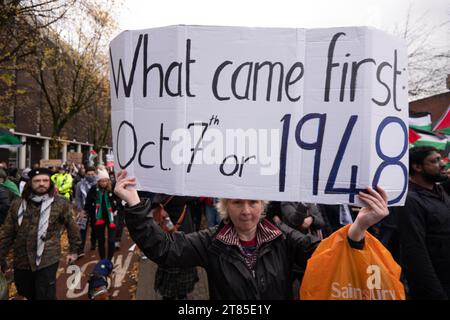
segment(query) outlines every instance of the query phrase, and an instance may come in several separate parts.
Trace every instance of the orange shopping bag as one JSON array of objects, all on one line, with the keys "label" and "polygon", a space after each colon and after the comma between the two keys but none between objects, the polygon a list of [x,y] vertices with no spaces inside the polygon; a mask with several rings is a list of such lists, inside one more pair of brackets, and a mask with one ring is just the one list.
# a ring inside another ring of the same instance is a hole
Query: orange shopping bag
[{"label": "orange shopping bag", "polygon": [[300,290],[300,299],[305,300],[405,300],[405,294],[403,285],[400,281],[401,268],[394,260],[388,250],[373,236],[366,232],[364,250],[351,248],[347,239],[349,224],[334,233],[329,237],[322,241],[308,261],[307,266]]}]

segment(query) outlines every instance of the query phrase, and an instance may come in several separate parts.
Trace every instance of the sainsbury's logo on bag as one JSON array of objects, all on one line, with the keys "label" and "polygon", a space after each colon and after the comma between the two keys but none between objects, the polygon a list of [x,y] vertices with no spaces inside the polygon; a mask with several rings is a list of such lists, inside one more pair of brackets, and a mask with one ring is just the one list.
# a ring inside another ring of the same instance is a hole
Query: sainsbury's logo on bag
[{"label": "sainsbury's logo on bag", "polygon": [[401,268],[395,261],[389,251],[373,236],[369,233],[365,232],[365,244],[362,250],[354,249],[350,246],[347,240],[349,225],[346,225],[321,242],[308,262],[300,291],[301,300],[405,300],[404,286],[400,280]]},{"label": "sainsbury's logo on bag", "polygon": [[379,265],[369,265],[366,270],[368,275],[366,283],[367,288],[354,287],[350,282],[346,285],[342,285],[338,282],[332,282],[331,287],[331,297],[338,299],[346,299],[369,300],[385,300],[396,299],[395,294],[395,290],[381,289],[381,273]]}]

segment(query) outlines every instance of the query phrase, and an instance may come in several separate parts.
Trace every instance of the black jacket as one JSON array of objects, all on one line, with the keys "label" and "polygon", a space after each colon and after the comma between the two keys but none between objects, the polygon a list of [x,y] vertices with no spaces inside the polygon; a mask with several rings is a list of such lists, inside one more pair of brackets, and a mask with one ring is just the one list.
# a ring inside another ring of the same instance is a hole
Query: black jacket
[{"label": "black jacket", "polygon": [[[86,197],[84,210],[88,213],[89,217],[95,221],[96,217],[96,209],[97,193],[97,189],[98,189],[97,185],[95,185],[91,187],[91,188],[88,192]],[[112,210],[114,212],[119,209],[120,205],[120,202],[116,195],[111,191],[107,193],[108,195]]]},{"label": "black jacket", "polygon": [[10,194],[11,192],[7,189],[1,186],[0,187],[0,226],[1,226],[6,218],[10,205]]},{"label": "black jacket", "polygon": [[224,225],[188,234],[177,232],[170,235],[163,232],[153,221],[149,214],[150,201],[146,200],[133,207],[126,208],[126,223],[131,236],[145,255],[158,264],[177,267],[188,267],[199,266],[204,267],[208,275],[210,299],[230,299],[234,300],[241,299],[291,299],[293,275],[292,270],[294,262],[304,266],[317,244],[312,242],[310,237],[295,230],[282,223],[278,226],[282,232],[282,235],[262,245],[259,251],[254,274],[247,268],[238,248],[224,243],[215,238],[217,233]]},{"label": "black jacket", "polygon": [[399,207],[399,222],[401,262],[404,270],[412,299],[449,299],[450,295],[450,197],[437,185],[434,193],[410,182],[409,190],[404,207]]},{"label": "black jacket", "polygon": [[313,217],[313,222],[310,227],[313,230],[322,229],[325,225],[325,223],[321,213],[317,205],[313,204],[307,204],[300,202],[281,202],[281,206],[282,220],[292,228],[299,229],[303,223],[305,218],[309,216]]},{"label": "black jacket", "polygon": [[169,215],[171,219],[173,224],[177,223],[183,211],[185,204],[187,212],[185,214],[179,229],[178,230],[186,233],[190,233],[195,231],[192,218],[189,210],[188,205],[192,202],[197,198],[192,197],[178,196],[173,196],[171,199],[171,196],[163,194],[154,194],[151,200],[151,207],[152,209],[159,205],[159,204],[163,204],[165,209]]}]

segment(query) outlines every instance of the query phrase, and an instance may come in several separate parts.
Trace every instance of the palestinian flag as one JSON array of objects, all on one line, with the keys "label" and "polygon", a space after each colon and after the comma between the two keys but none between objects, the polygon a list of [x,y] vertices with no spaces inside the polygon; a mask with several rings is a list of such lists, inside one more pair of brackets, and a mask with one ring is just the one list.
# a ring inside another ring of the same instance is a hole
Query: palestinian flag
[{"label": "palestinian flag", "polygon": [[409,128],[409,143],[415,146],[432,146],[439,150],[446,150],[447,145],[448,141],[446,135],[435,132],[428,131],[419,129],[413,129]]},{"label": "palestinian flag", "polygon": [[409,136],[408,138],[409,144],[413,144],[422,137],[417,133],[417,132],[410,128],[409,129]]},{"label": "palestinian flag", "polygon": [[17,148],[23,145],[21,141],[20,138],[19,138],[5,129],[0,129],[0,148]]},{"label": "palestinian flag", "polygon": [[450,105],[447,110],[441,117],[437,122],[433,130],[434,131],[442,133],[448,135],[450,135]]},{"label": "palestinian flag", "polygon": [[429,112],[420,112],[416,113],[410,113],[409,118],[409,127],[410,127],[414,129],[418,129],[430,131],[432,130],[432,126],[431,115]]},{"label": "palestinian flag", "polygon": [[88,160],[90,165],[93,165],[94,163],[94,159],[98,156],[96,151],[92,149],[89,153],[89,156]]}]

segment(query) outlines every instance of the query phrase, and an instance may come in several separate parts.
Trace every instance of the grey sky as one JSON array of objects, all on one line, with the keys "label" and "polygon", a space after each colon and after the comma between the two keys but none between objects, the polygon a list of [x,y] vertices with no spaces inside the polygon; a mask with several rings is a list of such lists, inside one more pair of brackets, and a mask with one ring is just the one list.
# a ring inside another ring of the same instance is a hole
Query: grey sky
[{"label": "grey sky", "polygon": [[[426,51],[430,57],[450,52],[449,22],[445,27],[433,28],[446,21],[450,21],[450,1],[446,0],[145,0],[124,0],[124,4],[117,18],[119,22],[119,28],[113,37],[123,30],[142,29],[180,24],[193,25],[211,25],[234,26],[311,28],[352,26],[369,26],[378,28],[398,35],[395,29],[404,30],[406,18],[409,12],[409,29],[413,45],[408,46],[408,50],[414,51],[418,46]],[[449,72],[448,59],[432,60],[423,59],[415,63],[416,67],[441,70],[442,75],[433,81],[437,82],[430,87],[437,93],[446,91],[445,76]],[[428,36],[424,45],[421,35]]]},{"label": "grey sky", "polygon": [[120,31],[128,29],[140,29],[178,24],[222,25],[239,26],[276,27],[304,27],[308,28],[319,27],[356,26],[368,25],[388,30],[392,30],[396,23],[402,23],[407,15],[409,4],[412,4],[412,12],[415,18],[425,13],[431,24],[448,18],[449,5],[447,0],[325,0],[152,0],[148,1],[138,0],[124,0],[124,5],[119,15],[119,27]]}]

